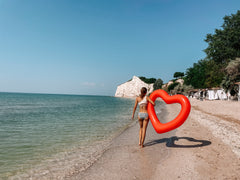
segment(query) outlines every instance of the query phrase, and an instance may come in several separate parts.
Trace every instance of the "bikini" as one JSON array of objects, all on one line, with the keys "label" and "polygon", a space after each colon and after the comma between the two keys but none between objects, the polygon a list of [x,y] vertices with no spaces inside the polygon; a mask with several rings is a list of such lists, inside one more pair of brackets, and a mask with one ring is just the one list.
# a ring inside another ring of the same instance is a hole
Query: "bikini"
[{"label": "bikini", "polygon": [[[148,113],[143,112],[139,112],[138,115],[139,119],[144,119],[148,118]],[[141,101],[137,104],[140,106],[146,106],[147,104],[147,100],[146,96],[145,96],[142,101]]]}]

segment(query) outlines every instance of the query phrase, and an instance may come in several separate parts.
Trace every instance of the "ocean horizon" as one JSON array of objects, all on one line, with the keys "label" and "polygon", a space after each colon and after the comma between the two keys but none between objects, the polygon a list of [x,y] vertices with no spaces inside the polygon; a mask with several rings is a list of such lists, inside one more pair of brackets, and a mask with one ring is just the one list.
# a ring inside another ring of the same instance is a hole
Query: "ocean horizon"
[{"label": "ocean horizon", "polygon": [[115,97],[114,95],[110,95],[96,94],[85,94],[69,93],[49,93],[45,92],[47,93],[43,92],[21,92],[15,91],[17,92],[13,91],[11,92],[5,91],[0,91],[0,93],[5,94],[34,94],[38,95],[36,94],[43,95],[62,95],[77,96],[102,96],[106,97],[104,96],[111,97]]}]

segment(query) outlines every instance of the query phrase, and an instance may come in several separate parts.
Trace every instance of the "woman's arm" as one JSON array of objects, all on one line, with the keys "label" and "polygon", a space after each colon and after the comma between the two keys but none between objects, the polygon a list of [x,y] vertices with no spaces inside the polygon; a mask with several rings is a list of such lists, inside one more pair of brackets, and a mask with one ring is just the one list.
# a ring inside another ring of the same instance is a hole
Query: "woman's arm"
[{"label": "woman's arm", "polygon": [[136,97],[135,104],[133,110],[132,119],[134,119],[134,115],[137,107],[138,101]]},{"label": "woman's arm", "polygon": [[148,97],[146,97],[149,102],[154,106],[155,106],[155,103]]}]

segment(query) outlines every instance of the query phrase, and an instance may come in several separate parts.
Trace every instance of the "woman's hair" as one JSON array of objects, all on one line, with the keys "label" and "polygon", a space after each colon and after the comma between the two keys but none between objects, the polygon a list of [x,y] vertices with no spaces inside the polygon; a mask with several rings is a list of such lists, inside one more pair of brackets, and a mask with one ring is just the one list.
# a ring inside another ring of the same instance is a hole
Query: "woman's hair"
[{"label": "woman's hair", "polygon": [[146,87],[142,87],[141,89],[141,93],[140,95],[142,98],[145,94],[146,96],[147,90],[147,88]]}]

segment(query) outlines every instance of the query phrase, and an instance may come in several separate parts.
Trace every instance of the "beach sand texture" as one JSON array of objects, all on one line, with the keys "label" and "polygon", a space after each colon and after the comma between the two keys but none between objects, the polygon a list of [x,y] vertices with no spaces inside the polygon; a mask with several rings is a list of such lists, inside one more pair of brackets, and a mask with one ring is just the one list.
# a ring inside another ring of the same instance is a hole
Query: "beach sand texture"
[{"label": "beach sand texture", "polygon": [[[192,107],[191,112],[186,122],[179,129],[163,134],[157,134],[153,128],[150,121],[148,127],[145,142],[145,147],[141,149],[138,145],[138,134],[139,126],[137,122],[125,131],[113,141],[103,154],[93,165],[83,172],[76,174],[73,172],[71,176],[66,177],[66,179],[110,179],[152,179],[156,180],[163,179],[240,179],[240,110],[240,103],[227,101],[201,101],[194,99],[190,100]],[[166,110],[161,113],[160,117],[162,120],[169,121],[175,118],[180,110],[180,104],[174,104],[170,105],[166,105]]]}]

